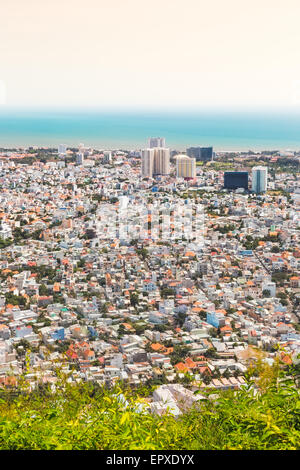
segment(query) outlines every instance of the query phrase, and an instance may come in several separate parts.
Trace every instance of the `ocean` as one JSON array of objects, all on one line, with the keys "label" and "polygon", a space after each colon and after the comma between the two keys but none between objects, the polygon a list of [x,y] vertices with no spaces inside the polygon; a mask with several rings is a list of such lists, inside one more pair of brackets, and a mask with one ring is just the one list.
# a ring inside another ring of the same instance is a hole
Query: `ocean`
[{"label": "ocean", "polygon": [[9,110],[1,109],[0,114],[0,147],[55,146],[62,143],[75,147],[80,143],[99,149],[125,149],[132,150],[147,147],[148,138],[160,136],[166,138],[166,146],[181,151],[190,146],[213,146],[215,151],[246,150],[300,150],[300,113],[292,112],[186,112],[144,112],[140,111],[130,112],[121,111],[109,112],[93,110]]}]

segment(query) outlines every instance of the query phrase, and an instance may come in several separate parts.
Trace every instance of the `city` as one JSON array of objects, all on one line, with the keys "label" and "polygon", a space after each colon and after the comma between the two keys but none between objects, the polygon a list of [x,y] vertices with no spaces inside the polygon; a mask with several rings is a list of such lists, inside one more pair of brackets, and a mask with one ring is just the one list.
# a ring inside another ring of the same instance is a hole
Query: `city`
[{"label": "city", "polygon": [[[58,367],[68,374],[68,383],[88,382],[111,388],[120,383],[137,389],[143,386],[154,387],[143,406],[151,413],[180,415],[205,398],[201,391],[238,390],[245,385],[249,368],[258,356],[271,367],[278,359],[283,367],[298,364],[300,349],[300,258],[299,241],[300,219],[299,153],[274,151],[256,152],[214,152],[212,147],[188,147],[185,153],[167,148],[164,138],[151,138],[143,150],[100,150],[83,146],[70,148],[63,144],[56,148],[1,149],[0,158],[0,250],[0,387],[11,390],[18,386],[21,376],[31,391],[46,383],[55,391]],[[201,206],[201,219],[195,230],[185,230],[185,220],[179,213],[188,212],[195,223]],[[121,232],[121,217],[127,229]],[[168,222],[167,231],[162,228],[164,220]],[[142,215],[137,216],[142,205]]]}]

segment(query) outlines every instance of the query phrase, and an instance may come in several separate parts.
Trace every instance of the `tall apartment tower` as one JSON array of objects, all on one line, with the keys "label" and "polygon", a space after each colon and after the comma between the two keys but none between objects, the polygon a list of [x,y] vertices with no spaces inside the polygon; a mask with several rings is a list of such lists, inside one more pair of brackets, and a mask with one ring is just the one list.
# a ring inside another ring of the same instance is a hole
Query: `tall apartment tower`
[{"label": "tall apartment tower", "polygon": [[154,148],[154,162],[153,171],[154,175],[168,175],[170,172],[170,153],[168,148],[156,147],[158,148]]},{"label": "tall apartment tower", "polygon": [[264,166],[256,166],[258,167],[253,167],[252,172],[252,191],[256,193],[259,193],[266,192],[267,188],[267,186],[268,168]]},{"label": "tall apartment tower", "polygon": [[104,159],[105,163],[111,163],[112,161],[112,152],[110,151],[104,151],[103,154],[104,155]]},{"label": "tall apartment tower", "polygon": [[165,138],[157,137],[153,137],[149,139],[149,148],[161,147],[164,148],[165,146]]},{"label": "tall apartment tower", "polygon": [[141,155],[142,166],[141,169],[142,176],[151,178],[153,177],[153,173],[154,153],[154,149],[148,148],[142,150]]},{"label": "tall apartment tower", "polygon": [[168,148],[154,147],[156,148],[148,148],[142,150],[142,176],[148,177],[152,177],[155,175],[168,175],[170,172],[170,153]]},{"label": "tall apartment tower", "polygon": [[59,144],[58,148],[58,152],[59,156],[64,156],[66,155],[67,145],[65,144]]},{"label": "tall apartment tower", "polygon": [[177,177],[186,178],[195,178],[196,176],[196,160],[195,158],[191,158],[186,155],[177,155],[176,158],[176,175]]},{"label": "tall apartment tower", "polygon": [[84,161],[84,152],[81,150],[77,153],[76,158],[76,163],[79,165],[83,165]]}]

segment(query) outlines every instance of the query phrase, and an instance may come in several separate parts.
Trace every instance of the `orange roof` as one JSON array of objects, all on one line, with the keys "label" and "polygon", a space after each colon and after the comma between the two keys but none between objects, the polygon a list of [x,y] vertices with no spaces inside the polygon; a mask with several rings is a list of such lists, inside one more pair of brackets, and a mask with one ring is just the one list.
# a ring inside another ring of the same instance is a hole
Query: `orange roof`
[{"label": "orange roof", "polygon": [[286,364],[290,365],[292,364],[292,360],[290,356],[286,354],[285,355],[282,351],[281,356],[281,360]]},{"label": "orange roof", "polygon": [[186,358],[185,363],[187,366],[187,367],[191,368],[195,368],[196,367],[196,363],[190,358],[188,358],[190,357]]},{"label": "orange roof", "polygon": [[164,348],[164,346],[162,344],[158,343],[153,343],[152,345],[151,343],[151,347],[154,351],[158,351]]},{"label": "orange roof", "polygon": [[185,253],[185,256],[192,257],[196,256],[194,255],[196,254],[192,251],[189,251]]},{"label": "orange roof", "polygon": [[7,304],[6,307],[9,309],[18,308],[20,307],[16,305],[16,306],[11,304]]},{"label": "orange roof", "polygon": [[220,328],[221,333],[222,332],[232,331],[232,328],[228,325],[226,325]]},{"label": "orange roof", "polygon": [[176,369],[180,372],[188,372],[188,367],[182,362],[179,363],[174,366],[175,370]]}]

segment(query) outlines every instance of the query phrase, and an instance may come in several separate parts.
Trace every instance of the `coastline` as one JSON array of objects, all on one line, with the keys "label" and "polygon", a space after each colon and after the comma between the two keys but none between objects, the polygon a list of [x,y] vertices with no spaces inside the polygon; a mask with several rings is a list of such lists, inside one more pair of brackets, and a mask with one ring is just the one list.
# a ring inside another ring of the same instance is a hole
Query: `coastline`
[{"label": "coastline", "polygon": [[251,150],[259,152],[265,150],[290,151],[300,151],[300,115],[293,113],[253,113],[229,112],[225,113],[199,112],[165,113],[135,112],[70,111],[24,110],[20,111],[1,109],[0,114],[0,148],[57,147],[61,142],[70,147],[77,147],[80,142],[99,150],[114,149],[138,150],[147,146],[148,138],[152,135],[164,135],[167,147],[180,151],[184,151],[191,146],[213,146],[215,152],[243,152]]}]

